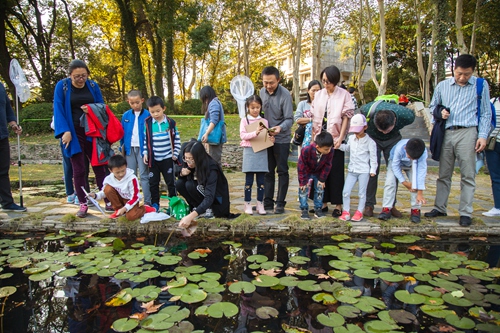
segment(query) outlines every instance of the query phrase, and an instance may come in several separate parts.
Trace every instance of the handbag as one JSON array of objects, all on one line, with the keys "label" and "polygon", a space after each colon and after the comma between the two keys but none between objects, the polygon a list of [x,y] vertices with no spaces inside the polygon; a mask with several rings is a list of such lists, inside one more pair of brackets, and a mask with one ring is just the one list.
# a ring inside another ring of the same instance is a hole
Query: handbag
[{"label": "handbag", "polygon": [[294,134],[293,138],[292,143],[298,146],[302,145],[303,141],[304,141],[306,126],[304,125],[299,125],[295,131]]},{"label": "handbag", "polygon": [[[208,136],[207,141],[208,145],[219,145],[224,143],[227,141],[224,134],[226,125],[224,121],[220,120]],[[201,141],[202,137],[210,124],[210,119],[203,117],[200,122],[200,129],[198,137],[198,141]]]}]

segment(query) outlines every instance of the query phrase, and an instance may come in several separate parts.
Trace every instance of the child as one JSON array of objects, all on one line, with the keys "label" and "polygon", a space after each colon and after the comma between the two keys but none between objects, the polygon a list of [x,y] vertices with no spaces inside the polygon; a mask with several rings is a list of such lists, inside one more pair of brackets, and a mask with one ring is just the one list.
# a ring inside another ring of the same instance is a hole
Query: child
[{"label": "child", "polygon": [[124,129],[124,136],[120,141],[120,146],[122,154],[125,156],[128,167],[133,170],[135,174],[139,176],[145,204],[151,205],[151,194],[149,184],[149,172],[148,165],[144,163],[142,155],[144,140],[144,129],[145,119],[150,116],[150,113],[142,107],[144,100],[140,91],[138,90],[132,90],[127,94],[129,104],[132,108],[123,114],[121,122]]},{"label": "child", "polygon": [[[268,165],[267,150],[265,149],[258,152],[253,151],[250,141],[259,135],[259,133],[268,127],[268,121],[260,116],[260,112],[262,107],[262,101],[259,96],[254,95],[249,97],[246,101],[247,115],[240,121],[240,138],[242,139],[240,146],[244,147],[242,170],[246,175],[245,188],[244,192],[245,200],[245,205],[244,212],[249,215],[253,214],[251,203],[251,195],[254,178],[254,174],[257,182],[257,201],[256,210],[261,216],[266,214],[263,204],[264,192],[264,177],[268,170]],[[247,132],[245,127],[255,122],[261,122],[265,126],[259,126],[258,129],[252,132]],[[269,140],[274,140],[274,137],[269,136]]]},{"label": "child", "polygon": [[[395,200],[397,185],[398,180],[411,192],[411,221],[415,223],[420,223],[420,211],[421,205],[426,203],[423,194],[427,169],[427,152],[423,140],[416,138],[404,139],[400,141],[391,149],[388,166],[383,198],[383,209],[378,218],[382,220],[388,220],[391,216],[391,209]],[[408,175],[409,181],[404,179],[403,171]]]},{"label": "child", "polygon": [[124,214],[128,220],[132,221],[140,218],[146,213],[155,212],[154,208],[147,205],[139,206],[140,197],[139,190],[138,180],[133,171],[127,167],[127,163],[125,157],[121,155],[113,155],[108,162],[108,167],[111,174],[105,177],[103,184],[103,189],[97,193],[89,193],[90,196],[98,200],[107,198],[115,211],[109,218],[116,218]]},{"label": "child", "polygon": [[[349,132],[355,134],[350,136],[347,144],[342,144],[340,150],[346,151],[350,152],[348,171],[343,190],[343,211],[339,219],[345,221],[351,220],[357,222],[363,219],[362,209],[364,209],[366,201],[366,191],[370,176],[374,178],[378,166],[377,159],[377,149],[375,141],[370,138],[365,132],[368,127],[365,116],[361,114],[356,114],[351,118]],[[359,199],[358,208],[351,219],[350,212],[350,200],[351,192],[356,182],[358,182],[358,193]]]},{"label": "child", "polygon": [[160,174],[162,174],[168,189],[168,195],[171,197],[176,195],[174,172],[174,168],[173,163],[177,161],[180,150],[180,138],[175,121],[164,114],[166,108],[162,99],[157,96],[152,96],[147,101],[147,105],[151,116],[145,120],[145,133],[143,151],[142,152],[144,163],[148,165],[150,169],[150,176],[149,181],[152,205],[158,212],[159,208],[160,193],[159,189],[160,181]]},{"label": "child", "polygon": [[327,132],[322,132],[316,136],[314,143],[302,149],[298,162],[299,196],[301,215],[301,219],[310,219],[308,211],[309,207],[307,201],[310,184],[309,183],[311,179],[314,190],[314,201],[315,217],[320,218],[326,217],[322,210],[323,200],[324,183],[330,172],[332,166],[332,162],[334,151],[332,148],[334,143],[332,135]]}]

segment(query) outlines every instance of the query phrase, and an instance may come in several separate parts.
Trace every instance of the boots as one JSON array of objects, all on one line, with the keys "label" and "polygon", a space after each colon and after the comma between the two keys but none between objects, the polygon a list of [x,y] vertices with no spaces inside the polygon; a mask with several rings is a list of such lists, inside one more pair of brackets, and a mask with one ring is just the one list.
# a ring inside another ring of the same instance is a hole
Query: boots
[{"label": "boots", "polygon": [[244,213],[249,215],[253,215],[253,212],[252,207],[250,202],[245,202],[244,209]]},{"label": "boots", "polygon": [[264,208],[263,202],[259,201],[257,201],[257,204],[256,209],[258,213],[258,214],[262,215],[266,215],[267,214],[265,209]]}]

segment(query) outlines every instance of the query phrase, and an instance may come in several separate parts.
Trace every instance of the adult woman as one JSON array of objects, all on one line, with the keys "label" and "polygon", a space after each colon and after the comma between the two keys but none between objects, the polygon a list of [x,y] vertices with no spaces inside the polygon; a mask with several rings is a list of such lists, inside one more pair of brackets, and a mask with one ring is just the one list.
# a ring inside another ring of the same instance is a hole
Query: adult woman
[{"label": "adult woman", "polygon": [[334,141],[334,154],[330,173],[325,183],[325,188],[323,201],[324,205],[323,210],[327,211],[326,203],[329,201],[336,206],[332,214],[335,217],[340,216],[342,211],[342,192],[344,184],[344,152],[338,149],[346,136],[349,119],[354,115],[354,105],[351,97],[348,91],[337,86],[341,76],[340,71],[336,66],[329,66],[322,71],[320,77],[325,88],[317,92],[311,106],[313,114],[313,136],[324,130],[332,134]]},{"label": "adult woman", "polygon": [[[497,125],[493,132],[489,135],[495,136],[495,145],[494,150],[485,150],[485,154],[488,167],[492,184],[492,189],[494,202],[494,206],[487,212],[481,213],[485,216],[493,217],[494,216],[500,216],[500,168],[498,167],[500,163],[500,122],[497,120]],[[500,101],[497,97],[493,100],[497,111],[497,119],[499,118]]]},{"label": "adult woman", "polygon": [[227,180],[224,175],[221,167],[206,151],[202,144],[198,141],[191,141],[186,144],[183,153],[183,166],[179,173],[179,177],[176,183],[176,189],[186,200],[193,211],[182,219],[179,224],[179,227],[187,229],[191,226],[194,219],[205,212],[210,208],[215,217],[230,217],[229,189]]},{"label": "adult woman", "polygon": [[[104,103],[102,95],[97,83],[89,79],[90,72],[86,64],[80,60],[74,60],[69,64],[68,71],[69,77],[58,82],[56,85],[54,93],[54,121],[55,137],[60,138],[63,146],[63,153],[66,157],[70,157],[73,173],[75,189],[77,195],[80,203],[80,209],[76,215],[81,218],[86,217],[88,209],[87,202],[82,186],[89,192],[88,174],[89,162],[92,156],[92,142],[87,140],[85,133],[85,129],[80,125],[80,119],[84,112],[83,105],[91,103]],[[107,173],[107,166],[92,166],[98,187],[102,188],[103,181]]]},{"label": "adult woman", "polygon": [[[209,135],[214,129],[220,121],[224,122],[224,111],[222,105],[217,96],[213,88],[209,86],[204,86],[200,91],[200,98],[202,102],[202,111],[205,115],[205,119],[210,119],[210,124],[201,138],[201,142],[207,144]],[[208,153],[217,163],[221,164],[222,148],[223,144],[222,143],[218,145],[208,144]],[[225,125],[222,130],[222,142],[226,142],[226,130]]]},{"label": "adult woman", "polygon": [[305,147],[311,143],[312,135],[312,125],[313,115],[311,111],[311,104],[314,98],[316,92],[322,89],[321,84],[318,80],[313,80],[309,82],[307,90],[307,99],[298,103],[294,116],[294,121],[300,126],[305,126],[304,140],[302,143],[301,147]]}]

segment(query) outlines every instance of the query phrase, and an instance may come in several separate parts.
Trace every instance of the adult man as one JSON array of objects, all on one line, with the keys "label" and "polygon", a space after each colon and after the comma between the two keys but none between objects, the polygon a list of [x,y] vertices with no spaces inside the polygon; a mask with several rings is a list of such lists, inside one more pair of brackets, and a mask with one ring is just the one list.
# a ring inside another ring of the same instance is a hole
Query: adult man
[{"label": "adult man", "polygon": [[0,82],[0,156],[3,158],[0,158],[0,203],[3,211],[14,211],[23,212],[27,209],[14,203],[11,190],[9,174],[10,164],[10,150],[8,138],[9,135],[8,126],[9,125],[15,133],[19,135],[22,131],[21,127],[17,124],[16,118],[8,97],[4,86]]},{"label": "adult man", "polygon": [[478,120],[478,102],[476,82],[477,78],[473,74],[476,64],[476,60],[472,55],[464,54],[456,58],[453,77],[440,82],[436,88],[429,109],[433,110],[438,105],[442,105],[451,111],[442,110],[442,118],[446,120],[445,129],[439,164],[439,174],[436,184],[436,195],[433,209],[430,212],[423,214],[427,217],[446,216],[448,200],[451,186],[451,181],[456,159],[460,168],[461,180],[460,185],[461,191],[459,209],[460,218],[458,223],[462,226],[469,226],[471,222],[471,215],[473,211],[472,203],[475,189],[475,175],[476,153],[483,151],[486,146],[486,139],[490,132],[491,111],[489,103],[490,98],[488,85],[485,81],[481,95],[480,116]]},{"label": "adult man", "polygon": [[[362,215],[372,217],[375,204],[376,204],[376,195],[378,183],[378,177],[380,169],[381,154],[383,153],[386,166],[388,162],[391,150],[402,138],[400,130],[414,121],[415,115],[412,110],[399,105],[382,101],[374,101],[361,107],[361,113],[368,119],[368,128],[366,132],[376,142],[377,148],[377,160],[378,164],[375,177],[370,177],[367,189],[365,209]],[[391,211],[391,216],[398,218],[403,216],[393,205]]]},{"label": "adult man", "polygon": [[[268,167],[269,171],[265,176],[265,183],[264,208],[267,210],[274,210],[274,214],[283,214],[286,203],[286,196],[289,184],[288,159],[290,145],[291,131],[291,127],[293,123],[293,112],[292,99],[289,91],[279,84],[280,80],[280,75],[278,69],[272,66],[263,68],[262,75],[263,87],[260,91],[260,96],[263,103],[263,108],[264,118],[268,120],[271,129],[269,133],[275,137],[275,141],[274,146],[268,148]],[[274,200],[275,178],[276,169],[278,174],[278,189],[275,202]]]}]

